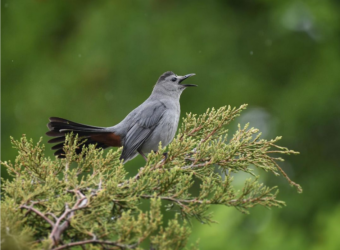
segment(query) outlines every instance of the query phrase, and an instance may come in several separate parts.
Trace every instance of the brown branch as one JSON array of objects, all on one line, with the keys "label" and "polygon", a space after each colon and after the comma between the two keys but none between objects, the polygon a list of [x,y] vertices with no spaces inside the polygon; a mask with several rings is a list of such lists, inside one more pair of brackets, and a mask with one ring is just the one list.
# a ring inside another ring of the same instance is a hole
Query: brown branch
[{"label": "brown branch", "polygon": [[[66,203],[65,206],[65,210],[63,214],[58,218],[57,219],[55,224],[54,225],[49,237],[53,241],[54,245],[58,245],[59,244],[62,233],[70,226],[70,220],[74,215],[74,211],[85,208],[86,207],[88,202],[87,201],[86,196],[82,194],[79,190],[72,190],[68,192],[71,192],[76,194],[78,198],[76,202],[72,208],[70,209]],[[62,224],[60,222],[64,221]]]},{"label": "brown branch", "polygon": [[[161,200],[166,200],[178,203],[181,206],[187,208],[187,206],[182,203],[195,203],[195,202],[192,202],[195,200],[174,199],[176,198],[171,197],[159,196],[155,196],[158,198],[163,199]],[[141,198],[150,199],[155,197],[154,195],[140,195]],[[200,203],[201,202],[197,202],[196,203]]]},{"label": "brown branch", "polygon": [[[190,165],[181,167],[181,169],[185,170],[188,169],[192,169],[204,167],[210,164],[211,164],[211,160],[208,161],[204,163],[194,165]],[[145,168],[140,168],[139,172],[133,177],[132,178],[133,181],[137,181],[143,173],[144,169]],[[118,184],[117,186],[120,187],[125,186],[123,185],[129,184],[130,180],[126,181]],[[157,165],[156,166],[150,169],[150,171],[154,170],[159,167],[161,166]]]},{"label": "brown branch", "polygon": [[51,232],[49,237],[54,243],[54,245],[58,245],[62,233],[69,225],[67,224],[69,224],[68,220],[66,221],[61,225],[60,226],[61,221],[65,219],[67,215],[71,212],[71,209],[69,209],[67,204],[66,203],[64,213],[59,217],[54,226]]},{"label": "brown branch", "polygon": [[271,161],[281,173],[287,180],[290,184],[291,185],[296,187],[299,193],[302,193],[303,191],[303,190],[300,185],[291,180],[288,176],[278,164],[273,159],[269,157],[269,158]]},{"label": "brown branch", "polygon": [[58,219],[53,213],[49,212],[47,213],[46,214],[46,215],[50,215],[52,217],[56,220]]},{"label": "brown branch", "polygon": [[[191,136],[195,133],[203,128],[205,124],[202,125],[193,129],[189,132],[188,132],[187,136]],[[183,138],[184,134],[181,136],[181,140]]]},{"label": "brown branch", "polygon": [[94,239],[90,240],[87,240],[76,242],[69,243],[58,247],[57,248],[53,248],[53,250],[57,250],[66,249],[70,247],[78,246],[82,246],[88,244],[96,244],[107,245],[111,245],[116,246],[122,249],[133,249],[137,247],[138,245],[137,243],[130,245],[126,245],[111,241],[107,241],[101,240]]},{"label": "brown branch", "polygon": [[20,206],[21,209],[27,209],[29,213],[31,211],[33,212],[42,218],[47,222],[53,227],[55,224],[47,217],[41,212],[38,210],[34,208],[33,207],[34,203],[35,204],[34,202],[31,206],[23,205]]},{"label": "brown branch", "polygon": [[65,165],[65,173],[64,178],[65,176],[65,182],[68,182],[68,177],[69,165],[69,161],[67,161]]},{"label": "brown branch", "polygon": [[[142,173],[144,168],[140,168],[139,172],[132,178],[134,180],[132,181],[137,181],[140,177]],[[130,180],[127,180],[127,181],[120,183],[116,186],[121,187],[127,184],[129,184]]]},{"label": "brown branch", "polygon": [[211,159],[208,161],[203,163],[197,164],[194,165],[194,164],[186,166],[181,167],[181,169],[185,170],[188,169],[192,169],[204,167],[210,165],[212,163],[211,160]]},{"label": "brown branch", "polygon": [[294,154],[298,153],[292,150],[287,151],[273,150],[268,150],[270,151],[266,151],[266,153],[274,153],[285,154],[290,153]]},{"label": "brown branch", "polygon": [[[223,203],[213,202],[210,200],[187,199],[176,199],[172,197],[164,196],[157,196],[157,198],[159,198],[163,200],[166,200],[175,202],[181,205],[184,205],[181,203],[192,204],[206,204],[225,205],[234,206],[238,204],[239,203],[244,204],[248,203],[252,203],[256,201],[265,201],[272,200],[269,198],[263,198],[259,197],[244,199],[233,199],[226,202],[228,203]],[[153,195],[140,195],[141,199],[142,198],[148,199],[156,197]]]}]

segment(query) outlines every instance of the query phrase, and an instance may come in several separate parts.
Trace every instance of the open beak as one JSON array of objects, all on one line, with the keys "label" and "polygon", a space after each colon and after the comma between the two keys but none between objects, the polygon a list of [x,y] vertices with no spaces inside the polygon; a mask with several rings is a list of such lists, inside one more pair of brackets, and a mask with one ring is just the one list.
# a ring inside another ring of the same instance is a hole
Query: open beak
[{"label": "open beak", "polygon": [[[184,76],[181,76],[179,80],[179,84],[180,83],[186,79],[190,77],[195,75],[193,72],[192,74],[188,74]],[[198,85],[190,84],[181,84],[182,86],[189,87],[195,87]]]}]

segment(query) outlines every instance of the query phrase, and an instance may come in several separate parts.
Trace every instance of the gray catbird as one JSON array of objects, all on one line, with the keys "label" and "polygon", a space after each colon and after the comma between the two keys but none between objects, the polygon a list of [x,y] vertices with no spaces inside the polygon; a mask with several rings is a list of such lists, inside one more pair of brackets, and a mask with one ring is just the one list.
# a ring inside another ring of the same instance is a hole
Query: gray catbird
[{"label": "gray catbird", "polygon": [[[53,153],[60,158],[65,158],[65,153],[63,147],[65,140],[65,134],[72,132],[78,135],[82,140],[86,140],[84,145],[95,144],[97,148],[118,147],[123,145],[123,150],[120,158],[125,162],[132,159],[140,153],[146,159],[146,155],[152,151],[157,151],[160,141],[163,146],[167,146],[174,138],[178,125],[180,114],[180,105],[179,100],[181,94],[186,87],[197,86],[192,84],[180,84],[186,79],[196,74],[188,74],[184,76],[178,76],[172,72],[168,71],[161,75],[148,99],[126,116],[121,122],[114,126],[110,127],[99,127],[86,125],[73,122],[62,118],[52,117],[47,125],[50,131],[45,134],[55,137],[47,142],[51,143],[62,142],[52,147],[57,152]],[[80,153],[82,149],[77,149],[76,153]]]}]

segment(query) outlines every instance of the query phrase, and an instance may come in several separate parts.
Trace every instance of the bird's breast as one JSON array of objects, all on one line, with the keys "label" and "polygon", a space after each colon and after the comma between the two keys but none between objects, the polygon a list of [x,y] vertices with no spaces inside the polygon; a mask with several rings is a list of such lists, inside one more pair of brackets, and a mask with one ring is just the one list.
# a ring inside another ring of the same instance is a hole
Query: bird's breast
[{"label": "bird's breast", "polygon": [[181,113],[177,110],[171,109],[170,110],[166,110],[162,118],[159,123],[154,130],[151,135],[146,142],[142,145],[141,149],[143,153],[149,153],[152,151],[156,151],[158,150],[159,142],[161,142],[163,147],[167,146],[173,139],[176,133],[178,125],[180,114]]}]

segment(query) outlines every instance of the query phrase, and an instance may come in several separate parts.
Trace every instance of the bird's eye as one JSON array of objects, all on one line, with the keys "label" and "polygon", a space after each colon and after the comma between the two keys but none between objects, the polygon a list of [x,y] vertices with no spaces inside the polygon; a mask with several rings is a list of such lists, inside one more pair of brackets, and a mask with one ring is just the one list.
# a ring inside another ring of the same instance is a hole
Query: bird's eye
[{"label": "bird's eye", "polygon": [[177,80],[176,76],[175,78],[174,76],[171,80],[174,82]]}]

